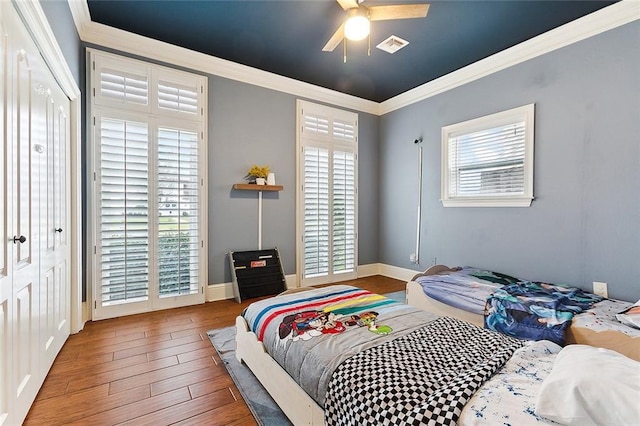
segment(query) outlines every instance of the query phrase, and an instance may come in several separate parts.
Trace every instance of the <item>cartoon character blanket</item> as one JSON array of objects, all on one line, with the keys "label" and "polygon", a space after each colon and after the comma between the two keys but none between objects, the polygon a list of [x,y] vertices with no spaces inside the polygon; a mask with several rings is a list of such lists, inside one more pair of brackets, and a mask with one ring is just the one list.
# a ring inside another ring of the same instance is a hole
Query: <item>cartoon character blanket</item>
[{"label": "cartoon character blanket", "polygon": [[[385,424],[405,424],[406,419],[429,416],[455,418],[471,394],[507,360],[520,343],[514,339],[450,318],[442,318],[370,292],[350,286],[338,285],[263,300],[250,305],[243,314],[250,328],[264,344],[267,351],[324,410],[327,424],[363,424],[364,419],[396,419]],[[446,408],[441,402],[447,399]]]},{"label": "cartoon character blanket", "polygon": [[576,288],[564,287],[538,282],[522,281],[501,287],[488,297],[486,305],[484,322],[486,328],[519,338],[530,340],[549,340],[560,345],[564,345],[566,328],[570,325],[574,315],[590,308],[593,304],[602,300],[600,296],[582,291]]}]

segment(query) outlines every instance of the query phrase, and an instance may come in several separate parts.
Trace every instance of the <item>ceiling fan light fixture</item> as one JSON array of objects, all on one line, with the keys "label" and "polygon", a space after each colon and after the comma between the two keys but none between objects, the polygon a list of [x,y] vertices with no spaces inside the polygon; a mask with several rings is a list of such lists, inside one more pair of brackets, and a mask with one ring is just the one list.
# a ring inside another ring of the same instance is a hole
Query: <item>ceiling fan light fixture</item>
[{"label": "ceiling fan light fixture", "polygon": [[346,21],[344,27],[344,36],[349,40],[353,41],[357,41],[362,40],[368,36],[370,31],[370,22],[368,17],[355,13],[350,16]]}]

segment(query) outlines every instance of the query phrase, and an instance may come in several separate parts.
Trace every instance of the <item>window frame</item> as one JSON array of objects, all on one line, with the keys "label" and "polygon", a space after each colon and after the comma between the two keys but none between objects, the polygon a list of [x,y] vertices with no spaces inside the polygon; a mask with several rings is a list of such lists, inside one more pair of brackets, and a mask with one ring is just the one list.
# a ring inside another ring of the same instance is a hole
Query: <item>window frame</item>
[{"label": "window frame", "polygon": [[[534,147],[535,105],[534,103],[489,115],[442,127],[441,140],[441,201],[444,207],[529,207],[533,199]],[[524,169],[523,194],[510,194],[501,196],[489,195],[463,196],[451,196],[449,189],[452,182],[450,182],[449,147],[451,138],[494,128],[524,121]]]},{"label": "window frame", "polygon": [[[98,50],[87,48],[88,127],[87,133],[91,141],[87,154],[91,165],[87,177],[91,195],[88,201],[88,255],[90,267],[87,299],[93,301],[91,311],[93,319],[102,319],[152,310],[157,310],[201,303],[205,301],[205,290],[208,283],[208,251],[207,148],[207,105],[208,79],[204,76]],[[149,183],[148,196],[148,249],[149,287],[147,301],[107,305],[102,305],[99,294],[101,253],[100,236],[100,196],[101,186],[99,126],[102,118],[108,119],[140,121],[147,125],[149,150],[147,179]],[[165,296],[157,285],[160,264],[156,258],[159,249],[158,186],[158,133],[162,127],[196,133],[198,140],[198,196],[197,229],[198,267],[197,292]],[[110,69],[145,77],[147,81],[147,102],[136,104],[101,95],[100,74],[103,68]],[[197,99],[191,112],[185,113],[178,104],[176,109],[159,107],[159,81],[194,87]]]},{"label": "window frame", "polygon": [[[297,99],[296,112],[297,128],[296,137],[297,141],[296,172],[297,191],[296,208],[296,249],[297,281],[302,286],[343,281],[357,278],[358,266],[358,114],[353,112],[334,108]],[[304,211],[305,205],[305,175],[304,164],[306,147],[328,151],[328,160],[329,164],[328,175],[330,180],[328,190],[328,194],[331,200],[334,189],[333,178],[335,170],[333,165],[335,152],[343,152],[354,156],[354,203],[353,271],[335,271],[333,263],[334,255],[332,240],[333,236],[333,224],[332,219],[335,212],[330,201],[329,220],[330,224],[328,241],[329,247],[327,256],[329,264],[328,273],[316,275],[305,278],[305,243],[304,239],[305,233]],[[321,117],[328,120],[327,126],[320,124],[317,132],[311,131],[305,133],[306,121],[310,116]],[[352,124],[353,132],[348,131]]]}]

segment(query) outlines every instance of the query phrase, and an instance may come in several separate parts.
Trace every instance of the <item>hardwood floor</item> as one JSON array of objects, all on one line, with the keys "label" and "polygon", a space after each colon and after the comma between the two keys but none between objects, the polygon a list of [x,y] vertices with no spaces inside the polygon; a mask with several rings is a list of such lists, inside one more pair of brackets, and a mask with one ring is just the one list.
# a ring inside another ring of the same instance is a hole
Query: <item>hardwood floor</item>
[{"label": "hardwood floor", "polygon": [[[255,421],[206,334],[207,330],[235,325],[236,317],[253,299],[239,304],[232,300],[225,300],[189,307],[161,311],[87,323],[80,333],[70,336],[55,361],[25,421],[25,425],[100,425],[123,424],[160,426],[173,424],[190,425],[256,425]],[[405,289],[405,282],[379,276],[375,276],[344,282],[378,293],[394,292]]]}]

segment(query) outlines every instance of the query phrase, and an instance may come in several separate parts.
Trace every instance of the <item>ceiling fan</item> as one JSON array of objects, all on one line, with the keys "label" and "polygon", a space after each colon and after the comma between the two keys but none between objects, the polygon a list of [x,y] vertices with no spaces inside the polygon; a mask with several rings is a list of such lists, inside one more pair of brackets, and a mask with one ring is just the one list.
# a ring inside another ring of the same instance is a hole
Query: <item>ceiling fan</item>
[{"label": "ceiling fan", "polygon": [[426,17],[429,8],[429,4],[411,4],[389,5],[374,6],[368,7],[359,3],[364,0],[336,0],[347,13],[347,17],[322,49],[324,51],[333,51],[345,38],[344,49],[344,62],[346,62],[346,40],[359,41],[369,36],[369,45],[370,43],[370,22],[375,21],[400,19],[421,18]]}]

